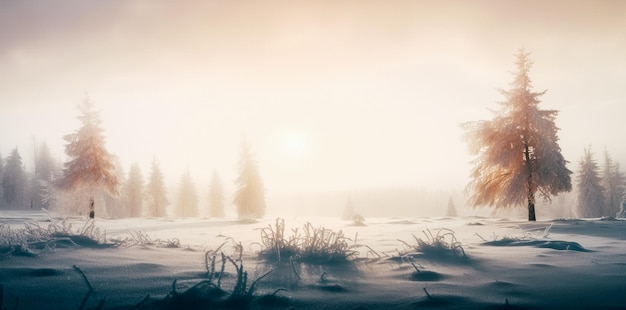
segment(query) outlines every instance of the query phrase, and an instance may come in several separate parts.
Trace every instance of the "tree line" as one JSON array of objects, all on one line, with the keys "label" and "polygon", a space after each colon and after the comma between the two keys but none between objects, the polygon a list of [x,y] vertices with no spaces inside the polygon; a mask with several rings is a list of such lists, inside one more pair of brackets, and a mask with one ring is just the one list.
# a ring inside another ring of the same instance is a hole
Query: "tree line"
[{"label": "tree line", "polygon": [[[163,217],[168,215],[169,202],[163,174],[156,158],[153,159],[149,176],[145,181],[138,163],[133,163],[126,175],[118,158],[107,151],[105,144],[105,138],[98,113],[89,98],[85,98],[78,106],[80,126],[76,131],[63,137],[66,142],[65,153],[69,159],[63,165],[52,157],[48,145],[44,142],[35,152],[34,173],[27,172],[17,148],[4,160],[0,154],[0,209],[35,210],[45,208],[69,215],[81,215],[111,217]],[[237,190],[233,198],[239,217],[248,219],[262,217],[265,211],[265,190],[258,169],[258,165],[248,145],[244,140],[238,169]],[[178,194],[171,216],[192,217],[200,215],[198,194],[190,172],[187,168],[183,174],[178,185]],[[220,217],[225,215],[225,199],[224,188],[218,172],[214,169],[209,188],[209,216]]]}]

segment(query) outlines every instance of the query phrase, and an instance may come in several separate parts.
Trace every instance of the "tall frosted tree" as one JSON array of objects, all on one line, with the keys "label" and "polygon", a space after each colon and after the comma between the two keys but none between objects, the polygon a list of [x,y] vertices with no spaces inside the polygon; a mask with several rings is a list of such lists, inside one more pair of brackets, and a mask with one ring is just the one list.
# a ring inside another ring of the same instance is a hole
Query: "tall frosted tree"
[{"label": "tall frosted tree", "polygon": [[605,207],[602,214],[604,216],[616,216],[620,212],[623,196],[626,190],[626,175],[621,171],[619,163],[614,161],[606,149],[604,155],[604,165],[602,169],[602,183],[604,190]]},{"label": "tall frosted tree", "polygon": [[33,207],[37,209],[43,208],[49,208],[48,204],[43,202],[43,198],[45,194],[46,188],[53,180],[59,171],[59,165],[56,160],[52,156],[48,145],[45,141],[40,145],[38,146],[35,152],[35,169],[32,188],[32,196],[31,198]]},{"label": "tall frosted tree", "polygon": [[146,198],[146,216],[155,217],[163,217],[167,216],[166,209],[169,203],[164,181],[164,177],[160,169],[160,167],[156,159],[153,159],[150,176],[145,190]]},{"label": "tall frosted tree", "polygon": [[[113,195],[118,195],[118,179],[116,175],[112,157],[105,147],[105,139],[99,116],[92,103],[87,96],[78,106],[79,114],[78,119],[81,123],[81,127],[76,132],[63,136],[66,142],[65,151],[70,160],[64,164],[63,175],[54,183],[60,188],[66,191],[75,192],[79,191],[85,194],[86,199],[85,204],[89,209],[89,215],[92,219],[95,214],[95,200],[103,191]],[[101,211],[106,211],[103,207]]]},{"label": "tall frosted tree", "polygon": [[577,172],[577,181],[576,179],[577,195],[576,212],[579,217],[587,218],[588,217],[599,217],[603,215],[603,211],[605,208],[605,200],[604,196],[605,190],[603,186],[599,171],[599,167],[593,157],[593,154],[590,147],[584,150],[584,154],[579,163],[579,168]]},{"label": "tall frosted tree", "polygon": [[182,176],[179,188],[177,210],[177,216],[184,217],[194,217],[198,216],[198,198],[194,183],[191,177],[190,171],[187,169]]},{"label": "tall frosted tree", "polygon": [[547,200],[558,193],[571,190],[571,172],[566,166],[567,162],[562,155],[559,146],[555,121],[558,111],[539,109],[540,98],[545,92],[533,92],[531,81],[528,74],[532,63],[525,49],[520,49],[515,62],[517,69],[509,90],[499,90],[506,100],[500,102],[501,109],[495,111],[493,120],[465,123],[470,153],[476,156],[472,163],[471,180],[467,187],[470,197],[470,204],[474,206],[488,206],[498,208],[506,208],[526,205],[528,210],[528,221],[536,221],[535,204],[537,194]]},{"label": "tall frosted tree", "polygon": [[136,162],[131,166],[127,180],[124,187],[124,203],[127,214],[131,217],[141,217],[143,208],[144,188],[144,180],[139,166]]},{"label": "tall frosted tree", "polygon": [[265,213],[266,206],[265,201],[265,191],[263,183],[259,173],[258,165],[251,152],[248,143],[244,140],[242,144],[242,149],[240,155],[238,175],[235,181],[236,186],[236,190],[233,201],[237,208],[238,216],[242,219],[252,219],[262,217]]},{"label": "tall frosted tree", "polygon": [[209,215],[212,217],[222,217],[225,215],[224,208],[224,202],[225,198],[223,186],[221,179],[217,171],[213,170],[211,182],[209,188]]},{"label": "tall frosted tree", "polygon": [[27,186],[27,176],[22,161],[22,159],[17,148],[15,148],[7,158],[4,168],[2,181],[3,197],[6,204],[11,208],[15,208],[19,209],[26,208],[27,204],[26,200]]}]

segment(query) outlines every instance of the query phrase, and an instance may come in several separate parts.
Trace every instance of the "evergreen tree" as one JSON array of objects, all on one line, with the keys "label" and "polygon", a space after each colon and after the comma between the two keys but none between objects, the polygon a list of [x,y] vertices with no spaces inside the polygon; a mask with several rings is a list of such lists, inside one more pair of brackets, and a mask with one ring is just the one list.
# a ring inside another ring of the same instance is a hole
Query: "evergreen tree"
[{"label": "evergreen tree", "polygon": [[605,204],[604,193],[605,191],[602,185],[602,181],[599,175],[599,168],[596,162],[593,158],[593,154],[589,148],[584,149],[584,154],[579,163],[579,169],[577,173],[577,202],[576,207],[578,216],[583,218],[594,217],[599,217],[603,215],[604,206]]},{"label": "evergreen tree", "polygon": [[539,110],[540,98],[545,92],[533,92],[528,73],[532,63],[527,52],[521,49],[516,57],[517,72],[509,90],[500,90],[505,99],[501,104],[501,109],[496,112],[493,120],[473,122],[465,124],[470,148],[470,153],[477,156],[473,162],[474,166],[471,175],[472,179],[467,188],[471,195],[470,202],[472,206],[489,206],[499,208],[528,205],[528,221],[535,221],[535,197],[537,193],[547,200],[561,192],[571,190],[571,171],[566,168],[567,161],[562,156],[558,141],[555,119],[558,111],[552,110]]},{"label": "evergreen tree", "polygon": [[17,148],[15,148],[7,158],[3,173],[2,183],[1,183],[3,190],[3,197],[6,204],[11,208],[24,209],[27,205],[26,199],[27,187],[27,176],[22,161],[22,159]]},{"label": "evergreen tree", "polygon": [[614,162],[607,150],[605,148],[605,157],[604,166],[602,170],[602,183],[604,190],[605,207],[601,216],[616,216],[620,210],[623,196],[626,189],[626,175],[622,172],[621,172],[619,163]]},{"label": "evergreen tree", "polygon": [[344,207],[344,210],[341,219],[344,220],[352,220],[357,213],[353,203],[351,197],[348,197],[348,199]]},{"label": "evergreen tree", "polygon": [[130,217],[141,217],[143,208],[144,186],[144,181],[139,165],[135,162],[131,167],[128,178],[125,184],[124,189],[124,197],[126,209]]},{"label": "evergreen tree", "polygon": [[52,156],[48,144],[44,141],[35,152],[35,169],[32,188],[32,195],[31,199],[33,208],[38,209],[45,208],[49,208],[48,204],[43,202],[43,198],[45,194],[46,188],[54,179],[58,175],[59,169],[59,165],[56,160]]},{"label": "evergreen tree", "polygon": [[0,155],[0,209],[5,208],[5,203],[4,198],[3,189],[2,182],[3,184],[4,165],[4,160],[1,154]]},{"label": "evergreen tree", "polygon": [[[65,153],[69,156],[70,160],[64,164],[63,175],[55,183],[63,190],[72,192],[79,191],[85,193],[89,207],[89,217],[94,218],[96,195],[100,195],[103,190],[112,195],[118,195],[118,179],[116,175],[112,157],[105,148],[105,140],[101,126],[101,122],[98,114],[94,109],[93,103],[86,97],[78,107],[80,113],[78,118],[82,125],[76,132],[67,135],[63,138],[67,143],[65,147]],[[107,211],[102,207],[102,211]]]},{"label": "evergreen tree", "polygon": [[456,217],[457,215],[457,210],[453,200],[452,197],[449,197],[445,215],[451,217]]},{"label": "evergreen tree", "polygon": [[265,213],[266,204],[265,203],[265,191],[258,169],[257,163],[254,159],[246,140],[242,144],[242,150],[240,156],[238,176],[235,182],[237,187],[233,201],[237,208],[238,214],[241,219],[252,219],[262,217]]},{"label": "evergreen tree", "polygon": [[196,190],[189,171],[188,168],[183,175],[181,179],[179,190],[177,210],[177,216],[182,217],[194,217],[198,216],[198,199]]},{"label": "evergreen tree", "polygon": [[209,215],[212,217],[222,217],[225,215],[224,208],[224,192],[222,182],[220,177],[216,170],[213,170],[213,172],[209,190]]},{"label": "evergreen tree", "polygon": [[146,215],[152,217],[163,217],[167,216],[166,209],[169,203],[165,186],[163,173],[162,175],[158,162],[154,158],[151,167],[151,172],[148,183],[146,187],[146,203],[147,201]]}]

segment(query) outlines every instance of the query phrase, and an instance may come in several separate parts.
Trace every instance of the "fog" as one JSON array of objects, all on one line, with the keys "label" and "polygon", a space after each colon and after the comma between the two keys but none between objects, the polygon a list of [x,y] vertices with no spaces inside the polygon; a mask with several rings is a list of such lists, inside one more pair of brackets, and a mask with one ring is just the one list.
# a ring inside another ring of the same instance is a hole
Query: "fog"
[{"label": "fog", "polygon": [[64,160],[62,136],[78,129],[76,105],[88,94],[100,113],[109,151],[119,157],[126,170],[136,161],[147,176],[152,158],[158,159],[168,184],[175,186],[187,168],[203,196],[214,168],[218,170],[226,186],[233,186],[242,136],[246,137],[256,155],[270,201],[286,201],[302,193],[341,192],[347,195],[369,189],[425,189],[443,193],[442,209],[449,195],[459,196],[468,180],[470,165],[460,123],[489,118],[502,97],[496,89],[509,87],[515,52],[522,47],[531,52],[534,66],[529,73],[536,91],[549,90],[542,98],[541,108],[561,111],[556,120],[562,150],[573,171],[586,146],[592,145],[598,154],[606,148],[623,165],[626,158],[621,125],[626,106],[626,36],[626,3],[619,1],[484,1],[439,3],[430,1],[188,1],[183,4],[166,1],[0,1],[0,153],[4,157],[17,146],[28,169],[32,168],[33,146],[45,140],[59,159]]}]

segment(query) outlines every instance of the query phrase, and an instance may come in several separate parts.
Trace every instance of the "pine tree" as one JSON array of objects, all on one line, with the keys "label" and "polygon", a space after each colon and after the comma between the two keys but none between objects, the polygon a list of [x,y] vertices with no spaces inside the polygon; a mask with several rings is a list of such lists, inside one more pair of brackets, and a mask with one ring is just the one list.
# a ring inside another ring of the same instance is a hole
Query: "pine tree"
[{"label": "pine tree", "polygon": [[65,153],[69,156],[70,160],[64,164],[63,175],[55,184],[63,190],[72,192],[79,191],[85,193],[89,203],[89,216],[94,218],[96,195],[100,194],[103,190],[110,194],[114,195],[118,195],[118,179],[115,173],[115,167],[113,163],[113,159],[105,147],[105,139],[103,135],[103,129],[100,128],[101,122],[98,114],[94,109],[93,103],[86,97],[78,107],[80,113],[78,117],[82,125],[76,132],[67,135],[63,138],[67,143],[65,147]]},{"label": "pine tree", "polygon": [[17,148],[15,148],[7,158],[3,173],[2,183],[1,183],[3,190],[3,197],[6,204],[11,208],[24,209],[27,205],[26,201],[27,185],[27,176],[22,161],[22,159]]},{"label": "pine tree", "polygon": [[148,183],[146,187],[146,203],[147,201],[146,215],[152,217],[163,217],[167,216],[166,209],[169,203],[167,197],[167,193],[165,188],[164,177],[160,169],[158,162],[154,158],[151,167],[151,172]]},{"label": "pine tree", "polygon": [[348,197],[348,199],[344,207],[343,213],[341,219],[344,220],[352,220],[357,213],[353,203],[351,197]]},{"label": "pine tree", "polygon": [[596,162],[593,158],[593,154],[590,147],[584,150],[584,154],[579,163],[579,169],[577,173],[577,202],[576,206],[577,210],[577,215],[584,218],[593,217],[602,217],[605,204],[604,194],[605,190],[602,185],[602,181],[599,175],[599,168]]},{"label": "pine tree", "polygon": [[194,217],[198,216],[198,199],[196,189],[191,177],[190,171],[187,169],[183,175],[181,179],[179,190],[177,210],[177,216],[182,217]]},{"label": "pine tree", "polygon": [[4,166],[4,160],[1,154],[0,155],[0,209],[5,208],[5,203],[4,198],[3,189],[2,182],[3,184]]},{"label": "pine tree", "polygon": [[257,163],[254,159],[246,140],[242,144],[242,149],[240,156],[238,176],[235,182],[237,187],[233,201],[237,208],[238,215],[242,219],[252,219],[262,217],[265,213],[266,204],[265,203],[265,190],[258,169]]},{"label": "pine tree", "polygon": [[621,172],[619,163],[614,162],[607,150],[605,148],[605,159],[602,171],[602,183],[604,190],[605,207],[602,213],[602,216],[616,216],[620,210],[623,196],[626,189],[626,175],[622,172]]},{"label": "pine tree", "polygon": [[224,191],[221,179],[219,175],[215,169],[212,174],[212,177],[209,189],[209,215],[212,217],[223,217],[225,213],[224,210]]},{"label": "pine tree", "polygon": [[144,181],[139,165],[135,162],[131,167],[129,173],[128,178],[125,184],[124,189],[124,204],[126,208],[127,212],[130,217],[141,217],[143,208],[144,188]]},{"label": "pine tree", "polygon": [[457,210],[453,200],[452,197],[449,197],[445,215],[449,217],[456,217],[457,215]]},{"label": "pine tree", "polygon": [[477,155],[471,175],[472,179],[467,188],[471,195],[470,204],[474,206],[487,206],[499,208],[507,208],[526,204],[528,208],[528,221],[535,221],[535,197],[537,193],[547,200],[558,193],[571,190],[571,171],[566,168],[567,161],[562,156],[558,141],[555,119],[558,111],[552,110],[539,110],[540,98],[545,92],[533,92],[528,73],[532,63],[527,52],[522,48],[516,56],[517,71],[509,90],[499,90],[506,100],[500,103],[502,108],[496,112],[493,120],[473,122],[465,124],[471,155]]},{"label": "pine tree", "polygon": [[49,208],[48,204],[43,202],[43,198],[45,194],[46,188],[54,179],[57,175],[59,171],[59,165],[55,159],[51,156],[50,150],[46,142],[44,141],[35,152],[35,171],[33,179],[32,191],[32,195],[31,199],[33,208],[38,209],[45,208]]}]

